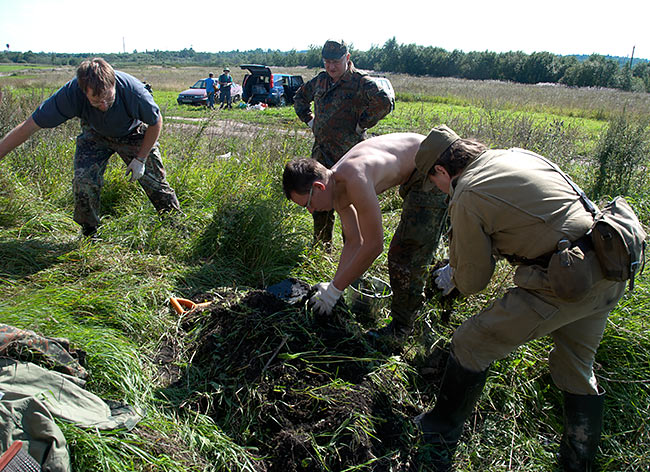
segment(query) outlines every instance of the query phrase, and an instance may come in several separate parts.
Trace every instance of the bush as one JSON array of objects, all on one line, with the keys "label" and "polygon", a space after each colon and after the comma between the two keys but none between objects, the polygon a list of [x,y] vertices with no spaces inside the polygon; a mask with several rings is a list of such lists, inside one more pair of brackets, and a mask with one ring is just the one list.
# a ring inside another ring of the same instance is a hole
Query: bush
[{"label": "bush", "polygon": [[602,196],[609,195],[627,195],[633,190],[637,191],[641,189],[646,176],[647,154],[649,149],[648,140],[648,119],[631,119],[624,113],[610,121],[607,132],[603,134],[600,140],[596,157],[598,168],[592,193],[593,197],[597,199]]}]

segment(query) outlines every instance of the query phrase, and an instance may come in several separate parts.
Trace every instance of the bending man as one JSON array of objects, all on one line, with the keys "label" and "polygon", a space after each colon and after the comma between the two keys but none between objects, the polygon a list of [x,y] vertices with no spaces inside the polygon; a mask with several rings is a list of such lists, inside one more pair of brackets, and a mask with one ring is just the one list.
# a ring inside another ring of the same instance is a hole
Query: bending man
[{"label": "bending man", "polygon": [[127,175],[131,174],[130,182],[138,181],[157,211],[161,212],[180,209],[174,190],[168,185],[157,141],[162,128],[162,117],[158,107],[142,82],[128,74],[113,69],[107,62],[100,58],[83,61],[77,70],[76,76],[42,104],[30,117],[7,134],[0,142],[0,159],[25,141],[41,128],[53,128],[74,117],[80,117],[81,133],[77,138],[74,165],[73,189],[75,202],[74,219],[81,226],[84,236],[94,235],[100,223],[100,193],[106,168],[110,157],[117,152],[127,166]]},{"label": "bending man", "polygon": [[[562,464],[565,471],[591,471],[600,438],[604,392],[598,386],[593,370],[594,359],[610,312],[624,293],[625,283],[605,280],[587,234],[593,222],[592,216],[570,184],[545,158],[522,149],[488,150],[480,143],[462,138],[445,126],[433,130],[429,136],[439,143],[431,152],[417,155],[416,166],[432,184],[450,196],[449,211],[453,233],[450,245],[450,263],[438,271],[436,282],[440,289],[449,292],[455,285],[463,295],[479,292],[487,286],[495,269],[495,254],[501,255],[516,265],[513,287],[488,307],[464,322],[453,335],[450,356],[434,408],[418,418],[425,440],[433,444],[437,452],[436,471],[450,471],[452,457],[463,430],[463,425],[483,390],[489,365],[528,341],[550,335],[555,345],[549,356],[551,376],[557,387],[564,392],[565,427],[560,450]],[[551,259],[559,249],[566,252]]]},{"label": "bending man", "polygon": [[410,332],[418,309],[422,306],[424,280],[437,246],[446,210],[445,195],[438,191],[426,192],[422,191],[423,177],[415,171],[415,158],[422,145],[426,149],[425,136],[412,133],[395,133],[371,138],[356,145],[329,169],[313,159],[297,159],[286,165],[283,177],[283,186],[286,197],[311,212],[335,210],[339,215],[345,238],[336,273],[332,281],[318,284],[318,290],[311,300],[316,310],[329,314],[345,288],[363,274],[383,250],[383,234],[382,217],[377,195],[396,186],[400,186],[400,194],[404,200],[400,223],[391,242],[388,258],[390,278],[393,294],[391,310],[393,319],[384,334],[404,335]]}]

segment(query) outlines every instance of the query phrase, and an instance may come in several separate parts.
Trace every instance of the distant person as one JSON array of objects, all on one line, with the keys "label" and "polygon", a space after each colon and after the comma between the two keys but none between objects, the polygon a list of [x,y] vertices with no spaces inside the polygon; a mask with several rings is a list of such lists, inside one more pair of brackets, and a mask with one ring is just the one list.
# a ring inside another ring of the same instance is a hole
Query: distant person
[{"label": "distant person", "polygon": [[[301,86],[294,96],[294,108],[298,117],[313,130],[314,140],[311,157],[330,169],[341,157],[355,145],[367,138],[366,130],[374,126],[391,111],[391,101],[387,94],[377,86],[375,82],[355,69],[350,57],[347,46],[343,41],[328,40],[321,49],[325,70]],[[314,225],[314,241],[323,243],[327,249],[331,245],[334,220],[334,211],[317,211],[313,213]],[[314,111],[310,108],[314,101]]]},{"label": "distant person", "polygon": [[315,294],[310,301],[316,311],[329,314],[346,287],[363,275],[383,250],[383,228],[381,211],[377,195],[397,185],[404,201],[399,225],[392,239],[388,255],[388,267],[393,294],[391,308],[392,321],[380,334],[401,337],[410,333],[417,312],[424,302],[423,289],[426,274],[438,244],[442,223],[446,214],[446,203],[439,190],[423,191],[424,176],[415,171],[415,158],[426,142],[425,136],[413,133],[396,133],[374,137],[357,144],[329,169],[314,159],[297,159],[286,164],[283,176],[283,189],[286,197],[311,212],[335,210],[340,217],[344,235],[344,244],[334,278],[329,282],[319,283]]},{"label": "distant person", "polygon": [[162,212],[181,209],[175,193],[167,181],[157,141],[162,128],[162,118],[159,108],[141,81],[126,73],[114,70],[106,61],[100,58],[83,61],[77,70],[76,76],[43,103],[29,118],[9,132],[0,142],[0,160],[41,128],[53,128],[74,117],[80,118],[81,134],[77,137],[74,164],[73,190],[75,206],[74,219],[82,228],[83,235],[88,236],[94,235],[100,223],[100,193],[108,160],[114,153],[118,153],[127,166],[127,175],[132,183],[137,180],[158,212]]},{"label": "distant person", "polygon": [[217,91],[217,81],[212,77],[214,77],[213,73],[209,73],[208,78],[204,79],[208,102],[206,106],[210,109],[214,109],[215,99],[215,94]]},{"label": "distant person", "polygon": [[444,126],[433,130],[429,136],[438,144],[416,158],[416,167],[434,185],[450,196],[449,208],[452,230],[448,265],[436,271],[436,285],[445,293],[456,287],[463,294],[477,293],[487,286],[494,272],[497,256],[502,256],[515,265],[514,285],[458,327],[452,337],[450,354],[434,408],[417,418],[425,438],[434,448],[434,471],[448,471],[465,423],[482,392],[490,363],[503,358],[523,344],[548,335],[555,344],[548,357],[552,381],[564,394],[564,430],[560,448],[560,460],[563,471],[592,471],[601,433],[604,393],[593,372],[594,359],[610,314],[624,293],[625,283],[605,279],[588,233],[593,223],[592,215],[573,187],[545,158],[523,149],[489,150],[479,142],[461,138],[452,130]]},{"label": "distant person", "polygon": [[231,87],[233,82],[230,72],[229,68],[224,68],[223,73],[219,76],[220,98],[220,109],[224,109],[224,106],[229,109],[232,109]]}]

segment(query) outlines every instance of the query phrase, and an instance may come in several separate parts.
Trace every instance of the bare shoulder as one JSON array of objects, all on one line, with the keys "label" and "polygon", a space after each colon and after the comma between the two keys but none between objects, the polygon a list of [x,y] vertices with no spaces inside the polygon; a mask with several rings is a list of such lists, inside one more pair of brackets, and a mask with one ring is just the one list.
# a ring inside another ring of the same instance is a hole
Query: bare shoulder
[{"label": "bare shoulder", "polygon": [[362,142],[356,146],[360,146],[364,144],[370,147],[402,146],[409,146],[415,143],[419,144],[427,137],[417,133],[390,133],[384,135],[376,136]]},{"label": "bare shoulder", "polygon": [[361,142],[348,151],[331,169],[337,182],[348,187],[348,191],[354,192],[349,185],[368,185],[372,187],[379,193],[403,181],[406,176],[410,175],[414,167],[414,157],[425,136],[417,133],[392,133],[371,138]]},{"label": "bare shoulder", "polygon": [[420,143],[425,139],[425,136],[417,133],[392,133],[373,137],[363,141],[356,145],[346,153],[336,166],[343,166],[351,161],[365,156],[385,154],[391,154],[415,147],[419,147]]}]

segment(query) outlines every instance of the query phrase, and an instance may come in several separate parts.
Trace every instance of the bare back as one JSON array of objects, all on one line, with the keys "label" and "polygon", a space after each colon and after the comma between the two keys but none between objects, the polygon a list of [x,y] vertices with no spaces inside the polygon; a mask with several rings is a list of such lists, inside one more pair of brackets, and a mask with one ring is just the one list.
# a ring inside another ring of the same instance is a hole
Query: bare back
[{"label": "bare back", "polygon": [[399,185],[407,181],[415,169],[415,156],[425,136],[414,133],[394,133],[371,138],[356,145],[341,158],[331,169],[336,184],[335,201],[335,207],[341,208],[354,203],[353,195],[358,193],[359,187],[365,187],[366,191],[370,188],[378,195],[388,189]]}]

